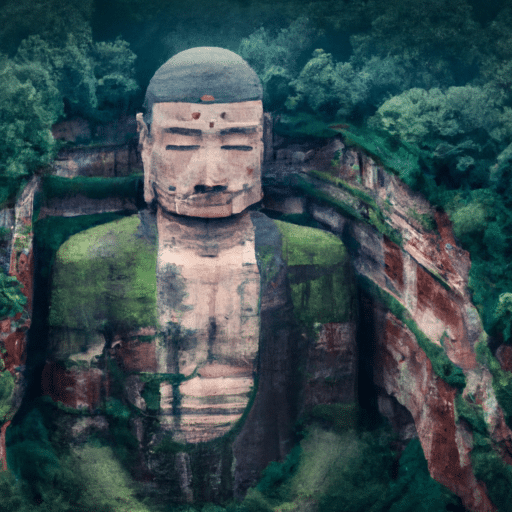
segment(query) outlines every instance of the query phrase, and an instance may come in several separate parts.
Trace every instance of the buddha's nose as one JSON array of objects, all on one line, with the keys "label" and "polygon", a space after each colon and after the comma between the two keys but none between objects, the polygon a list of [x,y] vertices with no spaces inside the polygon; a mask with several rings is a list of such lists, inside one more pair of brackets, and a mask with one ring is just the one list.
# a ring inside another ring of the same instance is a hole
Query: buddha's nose
[{"label": "buddha's nose", "polygon": [[227,181],[222,164],[222,152],[220,148],[213,144],[207,144],[198,150],[190,164],[189,168],[192,172],[190,176],[194,176],[191,183],[195,194],[200,194],[220,192],[227,190]]}]

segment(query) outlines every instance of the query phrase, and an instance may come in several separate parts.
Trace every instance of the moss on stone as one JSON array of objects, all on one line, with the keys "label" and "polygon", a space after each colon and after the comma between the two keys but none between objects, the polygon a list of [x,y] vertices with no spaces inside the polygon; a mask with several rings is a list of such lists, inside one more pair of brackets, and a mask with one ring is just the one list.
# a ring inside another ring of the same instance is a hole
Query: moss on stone
[{"label": "moss on stone", "polygon": [[336,432],[340,432],[351,429],[356,429],[358,422],[358,405],[354,403],[343,404],[339,403],[335,403],[331,404],[316,404],[308,415],[308,420],[315,420],[332,427]]},{"label": "moss on stone", "polygon": [[279,272],[280,268],[277,261],[275,257],[275,247],[269,245],[265,246],[261,246],[258,248],[257,257],[262,282],[269,282],[273,281]]},{"label": "moss on stone", "polygon": [[470,425],[473,430],[483,435],[488,435],[488,432],[484,417],[484,412],[482,406],[472,401],[470,397],[464,397],[458,392],[455,397],[455,409],[457,417],[465,420]]},{"label": "moss on stone", "polygon": [[347,250],[341,241],[335,235],[321,230],[278,221],[274,221],[282,235],[283,243],[282,254],[289,268],[289,277],[295,314],[302,321],[307,324],[334,322],[346,322],[351,318],[354,293],[354,288]]},{"label": "moss on stone", "polygon": [[429,359],[436,374],[447,383],[452,386],[459,389],[463,389],[467,383],[462,369],[456,365],[450,360],[442,347],[432,342],[418,326],[407,309],[394,297],[389,293],[381,288],[375,283],[365,276],[359,276],[359,280],[360,284],[369,294],[388,308],[390,312],[406,325],[415,337],[419,346],[425,353]]},{"label": "moss on stone", "polygon": [[298,175],[293,175],[293,180],[291,180],[291,185],[307,195],[312,197],[329,206],[333,207],[342,214],[351,218],[365,222],[365,220],[363,216],[351,206],[343,202],[337,200],[326,193],[317,189],[314,185],[306,181],[305,179]]},{"label": "moss on stone", "polygon": [[333,176],[325,172],[315,170],[311,170],[309,174],[322,180],[327,181],[334,184],[339,188],[345,190],[365,203],[373,208],[377,209],[379,208],[373,197],[365,191],[351,185],[344,180]]},{"label": "moss on stone", "polygon": [[[125,330],[156,324],[156,245],[138,234],[140,220],[138,216],[131,216],[92,228],[72,236],[58,250],[55,261],[51,300],[50,326],[88,331]],[[84,347],[75,347],[81,351]]]},{"label": "moss on stone", "polygon": [[130,409],[119,400],[115,398],[109,397],[105,403],[105,413],[110,417],[122,420],[128,420],[131,415]]},{"label": "moss on stone", "polygon": [[422,214],[418,213],[415,209],[409,208],[407,213],[409,217],[414,219],[421,225],[424,230],[429,231],[434,231],[436,228],[436,223],[434,217],[431,212]]},{"label": "moss on stone", "polygon": [[283,255],[286,261],[289,266],[302,265],[308,265],[331,266],[344,261],[347,259],[347,252],[342,242],[334,235],[328,232],[321,230],[275,220],[275,223],[283,237]]},{"label": "moss on stone", "polygon": [[322,179],[335,182],[334,183],[364,204],[364,207],[367,211],[367,216],[356,210],[353,206],[348,204],[333,197],[326,192],[317,189],[314,185],[298,175],[294,175],[293,186],[308,195],[333,208],[341,214],[366,223],[371,225],[384,235],[399,246],[403,244],[401,233],[390,225],[386,217],[371,196],[360,190],[347,184],[341,185],[342,180],[337,180],[324,173],[317,173],[316,176],[322,176]]}]

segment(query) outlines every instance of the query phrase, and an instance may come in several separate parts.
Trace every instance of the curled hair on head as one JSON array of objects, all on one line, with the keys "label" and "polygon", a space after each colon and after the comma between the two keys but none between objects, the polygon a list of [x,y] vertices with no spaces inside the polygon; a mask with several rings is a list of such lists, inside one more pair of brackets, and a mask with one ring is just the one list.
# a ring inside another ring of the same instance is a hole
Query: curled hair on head
[{"label": "curled hair on head", "polygon": [[215,47],[196,47],[179,53],[170,59],[158,69],[152,78],[147,89],[144,104],[145,112],[144,121],[150,126],[152,119],[152,108],[154,103],[163,102],[208,103],[229,103],[258,100],[263,100],[263,91],[261,83],[255,72],[242,57],[228,50]]}]

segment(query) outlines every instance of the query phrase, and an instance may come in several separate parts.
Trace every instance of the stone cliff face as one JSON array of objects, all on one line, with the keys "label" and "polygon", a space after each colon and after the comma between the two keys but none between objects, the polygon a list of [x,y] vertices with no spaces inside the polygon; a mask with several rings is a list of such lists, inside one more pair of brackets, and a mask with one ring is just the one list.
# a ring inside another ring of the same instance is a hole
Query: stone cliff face
[{"label": "stone cliff face", "polygon": [[33,299],[34,265],[32,220],[34,196],[38,186],[38,179],[33,179],[27,186],[15,206],[14,211],[5,210],[4,227],[13,231],[8,245],[2,249],[9,253],[9,266],[3,271],[8,271],[9,275],[16,277],[23,287],[21,292],[28,298],[23,312],[17,314],[0,322],[0,347],[2,354],[0,358],[0,376],[2,377],[3,385],[0,407],[0,464],[3,469],[7,468],[5,438],[6,430],[17,411],[21,403],[25,389],[25,377],[23,372],[27,354],[27,334],[31,324],[32,303]]},{"label": "stone cliff face", "polygon": [[[356,326],[354,320],[341,321],[325,315],[316,325],[315,335],[306,343],[300,333],[283,332],[279,327],[287,319],[275,320],[276,310],[290,316],[290,299],[298,315],[303,311],[326,312],[333,304],[310,301],[311,282],[323,282],[304,261],[295,260],[291,251],[281,256],[287,263],[288,277],[278,271],[267,283],[267,294],[261,291],[262,309],[269,318],[271,344],[260,348],[260,385],[257,397],[230,451],[184,453],[169,445],[175,453],[171,461],[157,457],[138,475],[142,479],[155,475],[163,482],[174,474],[177,492],[186,500],[226,497],[226,479],[235,479],[232,489],[240,497],[269,460],[283,457],[291,447],[290,428],[295,418],[321,404],[352,403],[356,399],[357,357],[371,362],[365,365],[376,390],[380,412],[389,419],[403,440],[419,437],[432,477],[458,495],[469,510],[495,511],[485,483],[475,476],[474,456],[483,434],[493,453],[508,463],[512,458],[512,435],[497,397],[495,375],[512,367],[506,347],[500,347],[496,354],[502,368],[494,369],[481,356],[485,336],[468,290],[469,255],[456,244],[446,214],[433,211],[429,204],[361,151],[344,145],[340,137],[321,143],[281,144],[272,152],[266,146],[263,179],[265,195],[263,206],[275,215],[285,215],[284,219],[314,219],[318,226],[344,240],[359,287],[359,335],[366,338],[363,348],[355,346]],[[100,368],[65,367],[51,360],[43,373],[43,392],[68,407],[95,411],[111,392],[113,383]],[[107,347],[124,370],[154,372],[157,359],[156,347],[142,340],[155,333],[141,330],[137,333],[114,333],[108,343],[102,338],[74,357],[90,361]],[[30,320],[3,321],[6,369],[18,376],[26,344],[23,332]],[[30,248],[14,256],[11,272],[18,274],[30,291],[32,261]],[[99,414],[84,421],[72,431],[81,435],[108,429],[108,416]],[[134,378],[126,388],[126,399],[142,407],[143,383]],[[293,365],[303,367],[305,376],[297,390],[290,386]],[[144,425],[139,419],[130,428],[143,445]],[[289,298],[273,293],[278,284],[288,279]],[[239,462],[235,475],[227,476],[232,457]],[[274,424],[274,437],[261,433],[271,431],[270,423],[281,414],[283,418]],[[95,207],[84,198],[80,207],[92,213]],[[12,395],[13,413],[19,404],[20,391]],[[199,479],[192,486],[193,474],[204,475]],[[213,468],[207,477],[206,466]],[[110,205],[108,209],[125,208]]]},{"label": "stone cliff face", "polygon": [[[483,336],[477,313],[471,302],[468,290],[469,256],[454,240],[449,221],[445,214],[432,211],[428,203],[360,151],[344,147],[342,142],[336,139],[322,149],[314,151],[311,159],[298,165],[290,159],[272,164],[266,177],[271,193],[267,197],[267,205],[286,214],[308,214],[331,231],[339,234],[351,249],[352,259],[366,307],[359,309],[360,321],[373,324],[373,379],[378,391],[380,410],[401,432],[403,438],[418,435],[432,476],[462,498],[464,505],[471,510],[494,510],[483,482],[477,480],[473,472],[471,454],[474,444],[472,428],[461,417],[460,396],[482,406],[489,434],[496,446],[509,446],[512,434],[497,403],[490,370],[477,360],[475,346]],[[299,193],[294,198],[284,184],[288,179]],[[330,161],[337,150],[342,152],[334,169]],[[405,420],[399,403],[406,409]]]}]

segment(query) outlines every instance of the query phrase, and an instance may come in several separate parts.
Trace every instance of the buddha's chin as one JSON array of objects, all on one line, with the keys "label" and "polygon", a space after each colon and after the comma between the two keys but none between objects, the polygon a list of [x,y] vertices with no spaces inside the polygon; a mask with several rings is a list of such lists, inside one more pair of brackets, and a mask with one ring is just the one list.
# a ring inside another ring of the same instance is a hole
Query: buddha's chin
[{"label": "buddha's chin", "polygon": [[218,218],[227,217],[242,212],[251,205],[261,200],[262,196],[261,187],[253,187],[249,189],[236,192],[211,192],[198,194],[194,194],[187,196],[173,196],[159,197],[158,201],[163,208],[169,212],[186,216],[206,218]]}]

